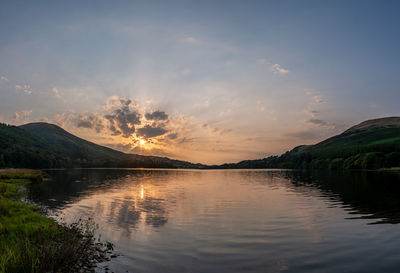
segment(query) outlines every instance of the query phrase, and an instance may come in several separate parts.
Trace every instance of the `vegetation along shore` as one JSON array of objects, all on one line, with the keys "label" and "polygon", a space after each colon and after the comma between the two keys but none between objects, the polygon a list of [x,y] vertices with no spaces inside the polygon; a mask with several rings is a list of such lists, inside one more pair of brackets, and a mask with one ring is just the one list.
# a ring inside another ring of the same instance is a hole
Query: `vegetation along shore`
[{"label": "vegetation along shore", "polygon": [[0,169],[0,272],[32,273],[37,272],[93,272],[97,263],[110,259],[113,247],[111,243],[103,243],[95,237],[96,224],[91,219],[79,220],[69,224],[57,222],[44,215],[40,208],[25,201],[25,184],[30,183],[39,183],[46,179],[45,173],[39,170],[17,169]]}]

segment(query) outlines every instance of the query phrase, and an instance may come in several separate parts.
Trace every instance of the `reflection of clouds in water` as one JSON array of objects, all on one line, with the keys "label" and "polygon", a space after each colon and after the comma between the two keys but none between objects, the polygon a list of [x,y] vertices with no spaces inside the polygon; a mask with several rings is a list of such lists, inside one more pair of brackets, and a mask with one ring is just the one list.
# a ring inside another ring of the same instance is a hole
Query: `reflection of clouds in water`
[{"label": "reflection of clouds in water", "polygon": [[114,219],[113,220],[118,226],[124,230],[125,235],[130,235],[132,229],[135,229],[140,219],[141,213],[141,212],[136,210],[135,202],[131,199],[125,199],[122,203],[118,205],[119,207]]},{"label": "reflection of clouds in water", "polygon": [[[153,197],[159,194],[152,189],[151,185],[143,184],[140,185],[136,184],[133,189],[131,188],[125,196],[115,195],[110,187],[108,193],[103,191],[93,191],[90,199],[85,198],[81,200],[74,206],[64,208],[63,213],[67,222],[71,222],[77,219],[77,215],[82,218],[93,218],[95,222],[100,224],[101,228],[100,232],[112,240],[118,241],[122,238],[131,238],[138,230],[148,226],[155,228],[163,227],[168,221],[168,212],[166,208],[165,198]],[[107,225],[101,224],[106,222]]]},{"label": "reflection of clouds in water", "polygon": [[145,221],[147,225],[150,225],[154,227],[158,227],[162,226],[167,223],[168,220],[167,215],[165,208],[164,200],[159,198],[148,197],[144,199],[143,199],[138,202],[140,207],[142,211],[144,211],[146,215],[146,219]]},{"label": "reflection of clouds in water", "polygon": [[[350,208],[354,213],[372,211],[374,218],[380,211],[399,208],[400,183],[389,183],[392,179],[381,174],[372,181],[373,173],[364,177],[357,173],[305,172],[287,171],[190,171],[116,170],[121,173],[111,177],[112,170],[107,170],[97,187],[84,188],[85,183],[64,184],[80,190],[76,195],[80,199],[63,209],[68,215],[95,214],[95,221],[99,224],[101,237],[114,243],[124,256],[114,260],[114,271],[144,272],[181,272],[191,270],[201,272],[240,272],[246,267],[250,271],[277,272],[308,272],[311,265],[328,264],[336,269],[331,272],[343,272],[339,259],[347,261],[352,257],[359,257],[372,253],[364,247],[368,245],[374,254],[381,245],[379,241],[375,246],[367,236],[372,236],[382,242],[398,237],[398,232],[382,240],[386,233],[365,233],[363,229],[370,230],[375,227],[362,227],[367,222],[346,221]],[[364,240],[365,244],[357,239],[356,248],[352,248],[354,241],[349,240],[350,236]],[[392,250],[390,244],[382,244],[386,252]],[[393,222],[395,216],[380,215]],[[55,189],[69,189],[58,184]],[[346,253],[337,250],[345,249]]]},{"label": "reflection of clouds in water", "polygon": [[165,204],[163,199],[143,196],[143,199],[138,199],[127,196],[122,200],[118,199],[113,200],[108,206],[108,214],[105,210],[105,206],[96,206],[96,216],[101,216],[106,218],[108,223],[113,223],[119,227],[123,232],[123,236],[129,237],[133,231],[137,229],[139,224],[143,219],[145,224],[156,228],[164,225],[168,222],[167,211],[165,208]]}]

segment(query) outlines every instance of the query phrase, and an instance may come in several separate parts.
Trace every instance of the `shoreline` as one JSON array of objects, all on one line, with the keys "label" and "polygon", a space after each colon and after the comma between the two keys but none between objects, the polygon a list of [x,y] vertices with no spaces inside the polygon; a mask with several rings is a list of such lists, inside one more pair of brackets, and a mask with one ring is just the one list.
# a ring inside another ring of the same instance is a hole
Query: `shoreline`
[{"label": "shoreline", "polygon": [[[80,219],[70,224],[59,222],[45,214],[37,205],[27,203],[24,199],[26,195],[25,185],[29,183],[39,183],[47,179],[47,175],[40,170],[20,169],[0,169],[0,272],[94,272],[97,265],[117,256],[113,251],[114,245],[109,242],[102,242],[98,236],[96,239],[95,232],[97,226],[92,219]],[[107,273],[107,265],[103,268]]]}]

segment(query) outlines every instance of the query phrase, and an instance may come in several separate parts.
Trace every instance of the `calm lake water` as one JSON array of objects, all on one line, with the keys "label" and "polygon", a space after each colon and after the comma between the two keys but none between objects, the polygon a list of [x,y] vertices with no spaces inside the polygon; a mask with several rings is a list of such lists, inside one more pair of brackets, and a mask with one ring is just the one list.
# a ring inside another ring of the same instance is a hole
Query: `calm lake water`
[{"label": "calm lake water", "polygon": [[52,213],[63,213],[68,221],[82,217],[92,217],[99,225],[102,238],[116,244],[116,252],[124,254],[109,263],[109,267],[116,272],[333,272],[400,272],[400,224],[400,173],[360,172],[313,172],[257,170],[158,170],[98,169],[94,170],[60,170],[48,171],[52,180],[39,185],[33,185],[29,190],[29,199],[51,209]]}]

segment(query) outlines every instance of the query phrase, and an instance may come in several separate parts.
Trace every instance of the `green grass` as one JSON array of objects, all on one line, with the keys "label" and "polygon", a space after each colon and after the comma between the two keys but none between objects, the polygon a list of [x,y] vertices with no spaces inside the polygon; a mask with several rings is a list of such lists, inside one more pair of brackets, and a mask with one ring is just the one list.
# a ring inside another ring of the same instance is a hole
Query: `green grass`
[{"label": "green grass", "polygon": [[21,169],[14,169],[10,168],[12,169],[0,169],[0,178],[2,181],[5,180],[11,182],[34,182],[34,183],[43,181],[46,177],[45,173],[39,170]]},{"label": "green grass", "polygon": [[29,273],[44,272],[76,272],[78,262],[86,256],[94,241],[94,232],[96,227],[93,222],[80,220],[70,225],[57,223],[51,219],[40,214],[37,207],[23,203],[19,201],[23,195],[23,184],[31,181],[36,183],[44,179],[43,173],[39,171],[9,169],[0,171],[0,272],[6,273],[9,272],[25,272]]},{"label": "green grass", "polygon": [[390,168],[383,168],[377,170],[379,171],[400,171],[400,167],[394,167]]},{"label": "green grass", "polygon": [[396,143],[400,142],[400,137],[392,137],[394,138],[389,138],[375,141],[371,143],[371,145],[384,144]]}]

